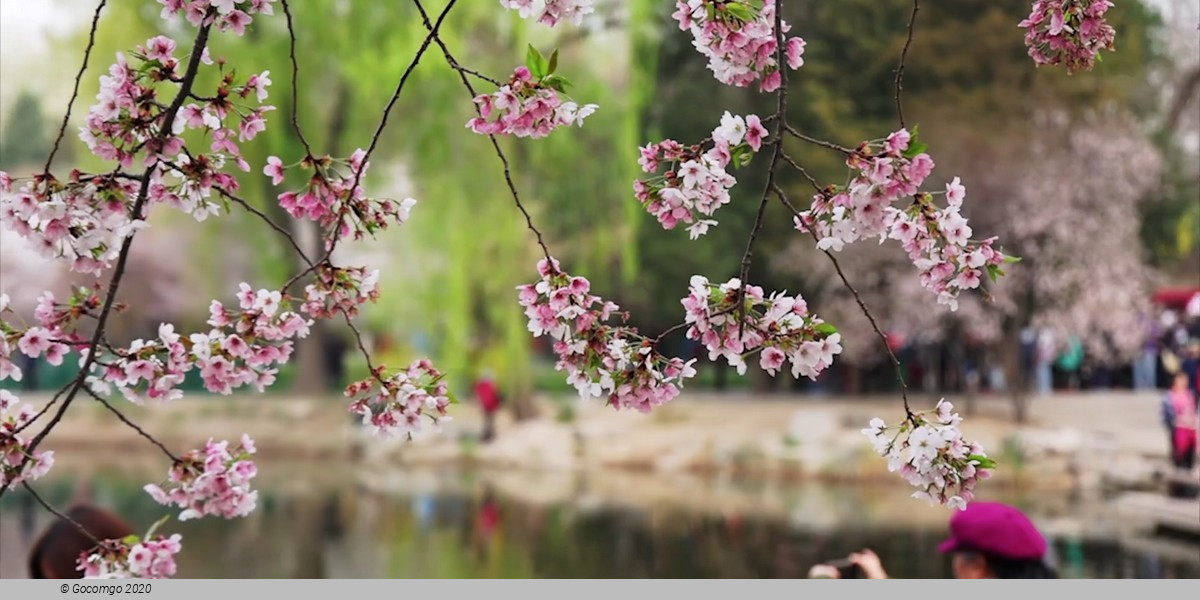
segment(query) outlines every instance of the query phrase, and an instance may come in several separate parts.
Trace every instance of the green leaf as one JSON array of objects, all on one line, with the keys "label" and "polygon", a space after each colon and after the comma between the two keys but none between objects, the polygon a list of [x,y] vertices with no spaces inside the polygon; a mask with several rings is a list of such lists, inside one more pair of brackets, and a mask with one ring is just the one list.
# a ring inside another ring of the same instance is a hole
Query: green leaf
[{"label": "green leaf", "polygon": [[547,75],[547,60],[538,50],[529,44],[527,52],[526,64],[534,78],[539,80]]},{"label": "green leaf", "polygon": [[140,538],[136,535],[131,534],[127,536],[122,539],[122,543],[126,545],[131,546],[140,543]]},{"label": "green leaf", "polygon": [[831,335],[838,332],[838,328],[830,323],[822,323],[817,325],[815,329],[818,333],[821,333],[827,335]]},{"label": "green leaf", "polygon": [[996,282],[998,276],[1002,276],[1006,273],[996,265],[989,264],[987,267],[988,274],[990,278],[994,282]]},{"label": "green leaf", "polygon": [[977,468],[993,469],[998,465],[995,461],[983,455],[973,454],[967,457],[969,461],[974,461],[978,463]]},{"label": "green leaf", "polygon": [[569,86],[570,82],[562,76],[556,75],[549,75],[542,80],[544,84],[560,92],[565,92],[565,88]]},{"label": "green leaf", "polygon": [[1014,263],[1021,262],[1022,258],[1015,256],[1005,256],[1004,261],[1006,263]]},{"label": "green leaf", "polygon": [[928,149],[928,145],[921,141],[918,136],[919,125],[914,125],[911,135],[910,142],[907,149],[902,154],[903,157],[910,160],[919,154],[923,153]]},{"label": "green leaf", "polygon": [[146,534],[146,539],[150,539],[158,528],[171,518],[169,514],[165,515],[153,524],[149,529]]},{"label": "green leaf", "polygon": [[556,71],[558,63],[558,49],[556,48],[553,52],[549,60],[546,75],[552,75]]},{"label": "green leaf", "polygon": [[752,15],[748,7],[742,4],[734,2],[731,2],[724,5],[726,13],[735,18],[743,22],[746,22],[752,19]]}]

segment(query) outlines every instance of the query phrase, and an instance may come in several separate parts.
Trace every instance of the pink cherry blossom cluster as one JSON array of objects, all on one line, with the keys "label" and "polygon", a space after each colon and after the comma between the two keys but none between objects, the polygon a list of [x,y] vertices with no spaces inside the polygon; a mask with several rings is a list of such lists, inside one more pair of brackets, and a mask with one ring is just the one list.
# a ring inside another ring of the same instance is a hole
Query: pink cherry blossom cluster
[{"label": "pink cherry blossom cluster", "polygon": [[[700,341],[708,350],[710,361],[722,356],[743,375],[746,370],[745,356],[760,351],[760,367],[772,376],[782,369],[785,362],[790,362],[793,377],[805,376],[815,380],[819,374],[831,365],[836,355],[841,353],[840,336],[834,327],[808,311],[806,301],[800,296],[789,296],[784,292],[765,297],[762,287],[747,285],[742,292],[742,282],[735,278],[721,285],[713,285],[704,276],[696,275],[691,278],[688,296],[681,300],[686,313],[685,322],[689,325],[686,334],[689,339]],[[744,318],[737,299],[744,293]]]},{"label": "pink cherry blossom cluster", "polygon": [[857,172],[848,185],[824,191],[815,196],[810,210],[802,212],[795,220],[797,228],[804,231],[813,226],[819,239],[817,244],[819,249],[838,251],[846,244],[865,238],[886,236],[893,201],[916,195],[920,186],[932,171],[934,164],[929,155],[923,152],[909,152],[912,137],[907,130],[903,129],[891,134],[881,143],[864,142],[847,157],[846,165]]},{"label": "pink cherry blossom cluster", "polygon": [[12,193],[12,179],[5,173],[0,173],[0,223],[32,243],[33,248],[44,258],[69,260],[74,271],[98,275],[116,260],[122,240],[133,232],[144,227],[143,214],[136,219],[130,219],[128,199],[136,196],[139,184],[134,180],[120,178],[112,174],[89,176],[73,171],[68,182],[60,182],[49,175],[39,174],[32,177],[16,193]]},{"label": "pink cherry blossom cluster", "polygon": [[[677,10],[673,15],[681,30],[690,31],[695,48],[708,59],[708,67],[721,83],[738,87],[747,87],[758,80],[761,92],[772,92],[780,87],[782,79],[776,59],[777,36],[774,30],[776,5],[775,0],[761,0],[761,8],[757,8],[759,2],[751,0],[676,0]],[[789,37],[784,48],[788,65],[793,70],[803,65],[804,39],[797,37]],[[792,28],[783,20],[781,32],[786,33]]]},{"label": "pink cherry blossom cluster", "polygon": [[[19,382],[23,374],[11,360],[12,347],[32,359],[44,356],[48,363],[55,366],[61,365],[72,344],[83,343],[83,338],[75,329],[75,322],[84,315],[95,316],[93,312],[99,305],[99,299],[90,289],[79,287],[66,304],[56,303],[53,294],[48,291],[39,296],[35,315],[40,325],[23,329],[17,328],[0,318],[0,381],[10,378]],[[8,296],[0,293],[0,315],[7,310]]]},{"label": "pink cherry blossom cluster", "polygon": [[594,104],[577,105],[574,101],[563,101],[558,90],[543,78],[537,80],[527,66],[518,66],[509,81],[492,94],[481,94],[474,99],[480,116],[469,120],[466,126],[476,133],[486,135],[513,135],[518,137],[541,138],[560,127],[575,124],[582,126],[584,119],[592,114],[598,106]]},{"label": "pink cherry blossom cluster", "polygon": [[[123,53],[118,53],[116,63],[110,66],[108,75],[101,77],[97,103],[91,107],[80,135],[93,153],[102,159],[117,161],[124,169],[133,166],[135,157],[144,153],[143,165],[149,167],[156,159],[168,162],[183,160],[189,153],[180,154],[185,145],[181,134],[187,129],[201,130],[211,134],[211,152],[227,154],[244,172],[249,170],[234,139],[243,142],[250,140],[266,128],[264,114],[275,107],[261,104],[267,97],[267,88],[270,84],[269,71],[253,75],[239,83],[232,72],[223,75],[212,97],[182,106],[174,116],[159,100],[161,83],[174,84],[180,81],[179,62],[173,55],[177,43],[168,37],[158,36],[138,47],[134,55],[141,63],[140,67],[130,66]],[[199,185],[202,173],[194,166],[178,174],[190,176],[191,186]],[[236,129],[224,125],[229,116],[238,118]],[[199,161],[206,166],[219,167],[207,164],[225,160],[211,157]],[[259,107],[235,101],[248,99],[252,94]],[[201,59],[206,64],[212,65],[205,47]]]},{"label": "pink cherry blossom cluster", "polygon": [[966,219],[959,212],[965,190],[957,177],[947,186],[948,208],[939,208],[934,205],[931,194],[922,194],[907,208],[902,210],[892,209],[889,213],[889,237],[898,240],[920,272],[920,284],[937,295],[938,301],[956,311],[958,293],[980,287],[982,274],[986,271],[993,277],[1003,273],[998,267],[1009,259],[1001,252],[993,248],[995,237],[976,242],[970,240],[972,231]]},{"label": "pink cherry blossom cluster", "polygon": [[953,409],[953,405],[942,398],[934,410],[913,414],[899,425],[889,426],[880,418],[874,418],[862,432],[870,438],[876,452],[887,459],[889,472],[897,472],[918,490],[912,497],[927,500],[932,503],[962,509],[974,498],[973,490],[978,480],[989,478],[995,465],[978,443],[964,441],[958,426],[962,419]]},{"label": "pink cherry blossom cluster", "polygon": [[[313,171],[304,187],[297,191],[287,191],[278,196],[279,203],[289,214],[298,219],[307,219],[320,223],[325,229],[341,238],[352,235],[356,241],[386,229],[391,221],[402,225],[408,218],[417,200],[410,198],[399,201],[366,197],[362,182],[371,163],[365,162],[366,152],[357,148],[347,160],[334,159],[327,156],[319,158],[307,157],[298,163],[300,168]],[[269,156],[263,171],[276,186],[283,182],[286,169],[296,165],[284,165],[278,157]],[[333,242],[331,237],[325,241],[327,246]]]},{"label": "pink cherry blossom cluster", "polygon": [[253,441],[248,435],[243,434],[238,445],[230,449],[228,441],[215,442],[210,438],[204,448],[191,450],[172,466],[165,487],[148,483],[143,489],[158,503],[183,509],[178,517],[181,521],[208,516],[220,516],[228,519],[247,515],[255,508],[258,493],[250,488],[250,482],[257,474],[256,466],[248,457],[257,451]]},{"label": "pink cherry blossom cluster", "polygon": [[[19,340],[24,334],[19,330],[11,326],[0,317],[0,381],[11,379],[19,382],[22,378],[22,373],[20,369],[11,359],[13,345],[19,344]],[[0,315],[9,310],[10,297],[6,294],[0,293]]]},{"label": "pink cherry blossom cluster", "polygon": [[1029,55],[1037,65],[1064,65],[1069,73],[1090,70],[1098,59],[1100,50],[1114,50],[1115,30],[1105,21],[1104,15],[1114,4],[1107,0],[1035,0],[1030,15],[1019,23],[1019,27],[1026,30],[1025,39]]},{"label": "pink cherry blossom cluster", "polygon": [[187,21],[194,26],[215,24],[220,31],[231,31],[236,35],[243,35],[246,27],[253,21],[251,15],[256,14],[273,15],[273,0],[157,0],[163,7],[160,18],[168,19],[182,11]]},{"label": "pink cherry blossom cluster", "polygon": [[591,285],[586,278],[570,276],[560,269],[558,261],[542,259],[538,264],[539,282],[518,287],[520,303],[529,319],[528,327],[536,338],[548,334],[554,339],[553,349],[558,358],[555,369],[568,372],[567,381],[578,390],[582,399],[606,396],[609,405],[617,409],[630,408],[646,413],[677,396],[684,380],[695,375],[694,360],[685,363],[682,359],[665,357],[655,350],[653,341],[640,335],[631,327],[606,325],[606,321],[619,310],[619,306],[588,293]]},{"label": "pink cherry blossom cluster", "polygon": [[500,4],[510,10],[518,10],[521,18],[526,19],[536,16],[536,21],[545,25],[552,27],[561,21],[568,21],[575,25],[580,25],[584,16],[594,12],[593,0],[500,0]]},{"label": "pink cherry blossom cluster", "polygon": [[[107,76],[101,76],[97,102],[91,108],[79,136],[100,159],[116,161],[122,167],[165,165],[150,170],[149,181],[119,171],[91,176],[74,170],[64,183],[47,173],[35,175],[13,195],[11,177],[0,172],[0,222],[32,242],[44,257],[70,259],[74,271],[98,274],[112,265],[123,239],[145,226],[146,205],[139,215],[130,214],[144,184],[149,203],[168,203],[201,221],[220,210],[212,200],[214,188],[230,192],[238,188],[237,180],[220,170],[231,160],[246,172],[250,167],[241,156],[237,141],[249,141],[266,127],[263,115],[275,107],[263,105],[253,106],[233,101],[253,95],[259,104],[266,98],[270,73],[255,74],[239,84],[232,73],[224,75],[212,98],[182,106],[175,115],[159,101],[162,86],[180,82],[179,61],[174,57],[175,41],[157,35],[134,52],[141,65],[135,68],[119,53]],[[186,150],[182,135],[186,129],[199,129],[211,135],[210,154]],[[237,131],[224,121],[238,118]]]},{"label": "pink cherry blossom cluster", "polygon": [[19,398],[10,391],[0,389],[0,487],[19,484],[24,481],[33,481],[45,475],[54,464],[54,452],[46,450],[36,452],[31,455],[28,450],[31,440],[26,440],[16,433],[32,420],[37,412],[31,404],[19,404]]},{"label": "pink cherry blossom cluster", "polygon": [[285,308],[287,301],[279,291],[261,289],[256,291],[243,282],[238,295],[241,311],[228,310],[220,301],[212,300],[208,324],[214,328],[207,333],[194,333],[187,337],[180,336],[169,323],[160,326],[158,339],[134,341],[128,348],[106,350],[92,367],[93,373],[86,381],[96,394],[109,395],[113,385],[131,402],[141,404],[148,400],[160,403],[182,398],[181,385],[187,372],[198,369],[206,389],[213,393],[230,394],[236,388],[251,384],[260,392],[274,382],[277,371],[275,367],[287,362],[293,351],[293,338],[307,337],[312,322]]},{"label": "pink cherry blossom cluster", "polygon": [[[639,164],[645,173],[656,173],[663,162],[669,166],[664,175],[634,181],[635,195],[649,213],[655,216],[664,229],[671,230],[681,221],[689,224],[689,237],[693,240],[706,233],[708,228],[717,224],[715,219],[699,217],[712,217],[718,208],[730,201],[729,191],[737,180],[726,172],[726,168],[731,162],[736,168],[748,163],[754,153],[760,150],[768,133],[757,115],[735,116],[726,111],[718,127],[713,131],[710,139],[696,145],[686,147],[674,140],[669,139],[640,148]],[[709,141],[713,144],[707,151],[703,150]]]},{"label": "pink cherry blossom cluster", "polygon": [[358,307],[368,301],[375,301],[380,293],[378,288],[379,270],[368,271],[361,267],[339,267],[325,266],[318,269],[316,274],[317,282],[306,286],[304,299],[299,309],[317,319],[329,318],[340,312],[352,318],[358,314]]},{"label": "pink cherry blossom cluster", "polygon": [[[960,210],[967,191],[956,176],[946,187],[947,207],[939,210],[932,202],[932,194],[918,191],[932,171],[934,163],[915,136],[903,128],[878,141],[864,142],[847,157],[847,165],[857,172],[847,186],[832,186],[815,195],[810,209],[794,218],[796,229],[805,232],[813,230],[818,238],[817,247],[822,250],[841,251],[846,244],[872,237],[897,239],[921,273],[921,284],[937,295],[939,302],[957,310],[957,297],[960,292],[979,287],[984,269],[992,276],[1003,273],[997,269],[1007,258],[992,247],[995,238],[977,242],[971,242],[972,231]],[[898,201],[908,202],[904,207],[893,206]]]},{"label": "pink cherry blossom cluster", "polygon": [[82,571],[84,579],[169,578],[175,575],[177,568],[174,557],[181,551],[181,535],[175,533],[169,537],[159,535],[141,540],[135,536],[131,538],[105,540],[100,546],[84,552],[79,558],[77,570]]},{"label": "pink cherry blossom cluster", "polygon": [[442,423],[452,420],[447,414],[447,408],[451,403],[445,377],[426,358],[412,362],[405,370],[383,377],[384,370],[382,366],[375,369],[372,377],[353,383],[346,388],[345,395],[353,399],[348,411],[362,416],[364,425],[371,425],[374,435],[387,438],[404,436],[411,439],[414,434],[422,431],[422,416],[429,418],[435,431]]}]

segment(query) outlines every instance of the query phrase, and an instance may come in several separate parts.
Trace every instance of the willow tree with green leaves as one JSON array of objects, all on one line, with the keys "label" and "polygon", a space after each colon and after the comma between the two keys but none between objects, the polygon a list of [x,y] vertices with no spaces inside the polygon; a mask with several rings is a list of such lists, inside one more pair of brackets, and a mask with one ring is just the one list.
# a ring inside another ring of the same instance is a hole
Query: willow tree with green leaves
[{"label": "willow tree with green leaves", "polygon": [[[473,114],[455,70],[432,60],[417,66],[412,78],[423,94],[399,99],[395,119],[401,124],[388,133],[378,155],[388,165],[369,175],[372,184],[395,194],[434,199],[438,210],[415,214],[414,234],[365,244],[352,250],[384,269],[382,298],[363,313],[378,350],[393,363],[419,354],[432,356],[463,387],[484,369],[494,372],[510,398],[525,399],[532,390],[535,353],[519,310],[492,300],[510,294],[533,258],[521,217],[500,201],[508,192],[496,183],[500,172],[487,141],[462,135],[463,123]],[[563,32],[530,25],[516,15],[498,15],[490,3],[464,3],[440,32],[447,45],[464,48],[461,60],[484,72],[498,72],[523,58],[528,44],[560,52],[572,95],[604,106],[592,119],[596,126],[537,142],[503,140],[531,208],[551,239],[572,241],[566,258],[597,280],[613,287],[630,282],[638,267],[635,235],[641,219],[627,189],[637,170],[635,147],[643,132],[641,116],[654,91],[653,55],[661,33],[651,18],[655,2],[639,0],[609,7],[586,28]],[[297,107],[287,94],[272,94],[271,126],[245,147],[246,161],[261,165],[269,155],[294,155],[304,151],[294,129],[283,126],[294,109],[312,145],[335,154],[352,152],[351,141],[369,136],[393,84],[426,34],[416,9],[407,4],[311,0],[295,11],[296,59],[302,70]],[[301,267],[288,245],[258,229],[254,216],[231,211],[230,218],[204,224],[190,259],[207,294],[240,277],[282,278]],[[283,19],[266,19],[241,37],[215,40],[211,52],[234,65],[253,64],[269,73],[275,87],[286,84],[291,75],[290,39]],[[110,57],[126,45],[130,35],[149,37],[163,28],[152,5],[125,3],[108,7],[113,17],[99,23],[94,55]],[[321,325],[299,351],[297,390],[327,389],[329,370],[320,348],[345,331]],[[273,199],[268,178],[243,177],[244,196],[299,238],[320,244],[316,230],[290,219]],[[94,97],[96,79],[85,77],[81,95]],[[366,365],[349,354],[351,376],[363,373]],[[189,218],[164,219],[166,227],[185,227]],[[180,318],[199,323],[203,313],[179,314]]]}]

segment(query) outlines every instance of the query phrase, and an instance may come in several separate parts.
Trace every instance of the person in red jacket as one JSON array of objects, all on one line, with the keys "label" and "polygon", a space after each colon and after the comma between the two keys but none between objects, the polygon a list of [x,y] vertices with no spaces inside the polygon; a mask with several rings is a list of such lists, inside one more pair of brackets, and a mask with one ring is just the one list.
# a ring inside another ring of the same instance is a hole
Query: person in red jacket
[{"label": "person in red jacket", "polygon": [[484,425],[481,437],[482,442],[490,442],[495,436],[495,418],[501,404],[501,398],[499,390],[489,370],[485,370],[475,385],[474,390],[483,410],[484,418]]}]

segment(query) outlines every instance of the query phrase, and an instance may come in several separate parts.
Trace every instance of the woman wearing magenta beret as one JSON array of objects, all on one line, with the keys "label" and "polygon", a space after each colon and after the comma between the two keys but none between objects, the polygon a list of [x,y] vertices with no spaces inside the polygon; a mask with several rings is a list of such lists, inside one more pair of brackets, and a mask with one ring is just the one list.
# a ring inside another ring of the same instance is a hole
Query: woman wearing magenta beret
[{"label": "woman wearing magenta beret", "polygon": [[[1044,560],[1047,548],[1046,541],[1029,519],[1019,510],[1006,504],[989,502],[973,502],[964,510],[956,513],[949,522],[950,536],[938,547],[941,553],[951,555],[954,577],[960,579],[1038,579],[1057,578],[1057,574]],[[814,566],[809,573],[809,578],[839,578],[854,577],[878,579],[888,578],[879,557],[869,549],[850,555],[838,565],[833,563]]]}]

